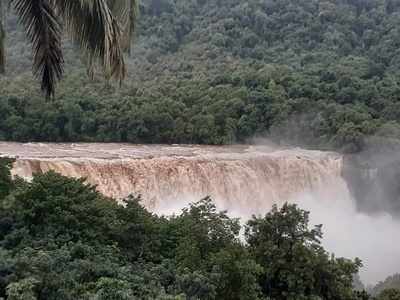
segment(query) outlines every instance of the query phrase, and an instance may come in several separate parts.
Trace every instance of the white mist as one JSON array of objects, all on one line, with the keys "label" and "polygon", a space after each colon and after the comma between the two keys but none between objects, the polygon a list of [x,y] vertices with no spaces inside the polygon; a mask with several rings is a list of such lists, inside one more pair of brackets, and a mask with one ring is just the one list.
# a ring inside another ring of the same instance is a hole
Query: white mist
[{"label": "white mist", "polygon": [[310,219],[310,224],[323,224],[323,244],[327,250],[334,253],[337,257],[360,258],[363,262],[364,266],[360,273],[361,278],[365,285],[374,284],[383,280],[389,275],[400,272],[400,242],[398,238],[400,230],[400,221],[387,214],[373,215],[368,215],[357,211],[355,201],[350,196],[345,183],[339,181],[326,187],[321,191],[304,194],[293,201],[300,206],[300,207],[311,212]]}]

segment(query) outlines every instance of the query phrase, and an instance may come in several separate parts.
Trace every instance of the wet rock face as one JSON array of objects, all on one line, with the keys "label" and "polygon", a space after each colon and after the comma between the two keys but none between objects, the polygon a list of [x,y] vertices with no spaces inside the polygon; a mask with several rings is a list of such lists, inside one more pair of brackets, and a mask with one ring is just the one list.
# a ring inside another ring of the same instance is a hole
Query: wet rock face
[{"label": "wet rock face", "polygon": [[359,210],[368,213],[378,213],[385,212],[396,216],[400,216],[400,158],[397,153],[389,152],[376,154],[363,154],[348,156],[344,157],[344,162],[342,174],[348,185],[351,194],[356,199]]},{"label": "wet rock face", "polygon": [[289,201],[302,193],[338,184],[343,186],[343,181],[340,175],[342,170],[342,157],[335,153],[297,149],[280,149],[257,146],[232,146],[220,147],[198,146],[152,146],[109,144],[0,144],[0,151],[4,154],[13,154],[18,157],[13,170],[14,174],[28,179],[35,173],[53,170],[66,176],[85,177],[89,183],[97,185],[98,190],[106,195],[121,199],[132,193],[141,194],[147,207],[154,211],[173,210],[191,201],[196,201],[205,196],[211,196],[220,208],[239,211],[245,214],[259,213],[267,211],[273,203]]},{"label": "wet rock face", "polygon": [[386,210],[394,213],[392,214],[400,215],[400,161],[396,161],[391,164],[384,167],[378,169],[377,176],[376,180],[377,180],[380,187],[381,194],[383,199],[385,200]]}]

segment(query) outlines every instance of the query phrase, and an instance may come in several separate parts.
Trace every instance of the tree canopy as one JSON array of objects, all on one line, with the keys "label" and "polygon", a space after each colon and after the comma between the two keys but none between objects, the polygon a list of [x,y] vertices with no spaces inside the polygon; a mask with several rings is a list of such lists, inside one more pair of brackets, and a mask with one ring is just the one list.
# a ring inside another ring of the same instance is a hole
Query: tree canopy
[{"label": "tree canopy", "polygon": [[[245,240],[240,238],[240,220],[229,217],[227,212],[218,211],[209,197],[192,204],[178,215],[167,217],[155,216],[140,205],[140,198],[128,197],[123,205],[98,193],[93,186],[85,184],[83,180],[67,178],[51,172],[35,175],[31,183],[19,179],[6,181],[12,183],[7,193],[3,193],[0,198],[0,297],[7,299],[203,299],[264,299],[362,299],[352,286],[353,278],[360,266],[360,262],[331,256],[320,246],[321,226],[309,229],[308,214],[294,205],[286,204],[280,209],[274,207],[265,217],[255,217],[246,224]],[[1,160],[2,170],[9,170],[9,161]]]},{"label": "tree canopy", "polygon": [[3,118],[0,122],[0,139],[19,141],[103,141],[143,143],[192,143],[225,144],[244,142],[255,136],[267,136],[279,143],[296,143],[312,147],[357,152],[363,149],[371,136],[377,135],[389,139],[398,139],[400,132],[398,108],[399,86],[399,38],[400,6],[398,0],[346,0],[324,1],[273,0],[261,1],[143,0],[140,5],[140,14],[135,45],[131,50],[132,56],[126,60],[129,77],[120,88],[104,84],[103,70],[93,69],[94,80],[89,79],[73,44],[65,43],[66,77],[59,86],[54,102],[43,101],[34,84],[25,73],[30,65],[30,51],[12,14],[7,18],[8,74],[0,79],[0,105]]}]

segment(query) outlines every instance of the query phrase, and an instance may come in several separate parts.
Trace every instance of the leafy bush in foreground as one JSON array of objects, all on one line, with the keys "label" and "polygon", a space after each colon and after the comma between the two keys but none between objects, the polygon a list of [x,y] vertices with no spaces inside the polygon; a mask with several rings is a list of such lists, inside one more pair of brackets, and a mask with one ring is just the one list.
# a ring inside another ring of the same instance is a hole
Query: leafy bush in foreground
[{"label": "leafy bush in foreground", "polygon": [[[180,215],[166,218],[154,215],[141,206],[139,200],[131,197],[125,200],[125,205],[120,205],[96,192],[94,187],[87,185],[81,180],[68,178],[52,172],[35,176],[30,184],[19,179],[14,181],[8,180],[9,191],[0,198],[0,297],[7,299],[218,299],[344,299],[361,299],[352,289],[353,276],[358,272],[360,262],[330,256],[320,245],[321,227],[309,228],[308,213],[288,203],[279,210],[276,206],[264,217],[253,217],[245,227],[246,243],[239,238],[240,224],[238,219],[232,219],[224,212],[219,212],[208,197],[184,209]],[[2,170],[9,170],[8,161],[1,159]]]}]

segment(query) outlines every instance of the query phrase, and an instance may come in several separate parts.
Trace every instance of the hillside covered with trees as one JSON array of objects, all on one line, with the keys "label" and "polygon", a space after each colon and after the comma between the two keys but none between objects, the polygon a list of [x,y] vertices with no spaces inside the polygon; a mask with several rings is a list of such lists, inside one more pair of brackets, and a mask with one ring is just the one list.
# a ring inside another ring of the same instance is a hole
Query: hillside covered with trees
[{"label": "hillside covered with trees", "polygon": [[66,62],[66,77],[58,87],[55,99],[46,102],[30,73],[30,48],[12,15],[8,16],[6,25],[8,52],[7,73],[0,80],[0,109],[2,116],[0,123],[0,139],[19,141],[104,141],[146,143],[191,143],[224,144],[243,142],[255,136],[267,136],[283,143],[289,142],[321,148],[331,148],[355,153],[363,149],[367,138],[375,135],[398,139],[400,132],[399,80],[400,54],[400,0],[251,0],[247,1],[231,0],[143,0],[140,5],[138,32],[128,63],[129,78],[124,81],[122,87],[104,80],[101,70],[96,71],[93,81],[88,77],[80,56],[73,45],[65,42]]},{"label": "hillside covered with trees", "polygon": [[[361,151],[368,145],[384,139],[396,143],[400,136],[400,0],[143,0],[140,4],[140,16],[135,43],[127,60],[129,77],[120,84],[105,79],[103,70],[88,69],[86,58],[79,53],[76,44],[65,41],[66,77],[57,87],[55,96],[50,99],[41,94],[39,83],[31,77],[32,51],[15,16],[7,11],[5,21],[7,52],[6,74],[0,76],[0,140],[11,141],[174,143],[228,144],[245,142],[254,137],[268,137],[278,143],[292,143],[322,149],[333,149],[352,153]],[[400,300],[400,275],[393,275],[366,292],[357,275],[363,263],[357,259],[338,258],[326,251],[321,244],[323,234],[322,225],[309,224],[309,213],[292,204],[276,207],[263,216],[254,216],[244,224],[227,213],[218,211],[209,197],[192,204],[177,215],[166,217],[152,214],[141,205],[140,198],[130,197],[120,203],[104,196],[80,179],[67,178],[52,172],[34,175],[32,182],[10,177],[11,159],[0,158],[0,299],[17,300],[87,299],[92,300],[110,299],[207,300]],[[53,94],[52,86],[47,89],[48,96]]]}]

